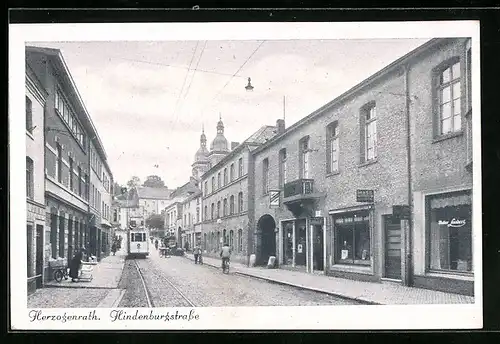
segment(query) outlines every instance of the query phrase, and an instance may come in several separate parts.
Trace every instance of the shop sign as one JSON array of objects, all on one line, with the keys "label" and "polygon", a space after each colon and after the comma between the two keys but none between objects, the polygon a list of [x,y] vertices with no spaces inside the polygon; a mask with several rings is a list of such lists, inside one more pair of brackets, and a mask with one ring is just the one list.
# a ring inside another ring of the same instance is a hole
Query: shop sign
[{"label": "shop sign", "polygon": [[359,202],[366,202],[373,203],[374,201],[374,190],[365,190],[359,189],[357,190],[356,191],[356,201]]},{"label": "shop sign", "polygon": [[392,213],[394,217],[404,220],[409,220],[411,217],[411,210],[409,205],[394,205],[393,208]]},{"label": "shop sign", "polygon": [[297,249],[298,253],[302,253],[302,244],[298,244]]},{"label": "shop sign", "polygon": [[323,221],[324,221],[323,217],[312,217],[310,220],[310,225],[323,225]]},{"label": "shop sign", "polygon": [[279,207],[280,205],[280,191],[269,191],[270,197],[270,207]]},{"label": "shop sign", "polygon": [[449,227],[454,227],[456,228],[464,226],[466,224],[466,220],[464,219],[458,219],[454,218],[449,221],[445,220],[440,220],[438,221],[438,225],[445,225]]}]

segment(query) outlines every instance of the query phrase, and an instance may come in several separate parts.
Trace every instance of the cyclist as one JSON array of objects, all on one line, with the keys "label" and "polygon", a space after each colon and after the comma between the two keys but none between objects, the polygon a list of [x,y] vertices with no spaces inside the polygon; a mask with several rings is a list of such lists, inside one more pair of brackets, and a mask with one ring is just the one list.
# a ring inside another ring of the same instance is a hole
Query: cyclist
[{"label": "cyclist", "polygon": [[220,254],[221,259],[222,257],[222,266],[224,272],[225,263],[229,263],[231,254],[231,249],[227,243],[228,242],[225,242],[222,248]]}]

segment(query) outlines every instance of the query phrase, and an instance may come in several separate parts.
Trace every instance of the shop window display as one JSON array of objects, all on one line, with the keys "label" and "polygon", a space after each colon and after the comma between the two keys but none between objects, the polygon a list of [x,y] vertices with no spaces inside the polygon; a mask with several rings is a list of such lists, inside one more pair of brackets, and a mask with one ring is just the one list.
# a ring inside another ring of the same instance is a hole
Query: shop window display
[{"label": "shop window display", "polygon": [[370,243],[370,227],[369,214],[366,212],[363,213],[349,214],[343,214],[334,218],[335,242],[334,248],[335,256],[335,262],[345,264],[370,265],[371,260]]}]

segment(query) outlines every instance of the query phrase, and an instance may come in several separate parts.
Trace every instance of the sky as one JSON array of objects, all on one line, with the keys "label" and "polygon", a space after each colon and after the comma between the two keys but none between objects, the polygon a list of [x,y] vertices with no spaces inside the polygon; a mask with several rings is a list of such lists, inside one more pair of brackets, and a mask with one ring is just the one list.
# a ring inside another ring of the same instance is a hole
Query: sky
[{"label": "sky", "polygon": [[[263,125],[275,125],[277,119],[285,117],[287,127],[314,111],[384,67],[429,40],[427,39],[382,39],[352,40],[179,41],[134,42],[130,41],[96,42],[39,42],[26,44],[60,49],[104,146],[115,181],[123,185],[134,175],[144,181],[148,175],[159,175],[171,189],[188,182],[203,125],[209,146],[216,133],[216,125],[220,115],[224,123],[227,141],[242,142]],[[249,76],[254,87],[253,93],[244,90]]]}]

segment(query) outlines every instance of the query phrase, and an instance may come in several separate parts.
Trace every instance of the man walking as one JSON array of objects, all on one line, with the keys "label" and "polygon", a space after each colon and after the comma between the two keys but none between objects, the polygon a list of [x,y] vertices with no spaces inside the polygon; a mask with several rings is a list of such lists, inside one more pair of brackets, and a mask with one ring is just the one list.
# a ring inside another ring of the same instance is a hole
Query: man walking
[{"label": "man walking", "polygon": [[201,263],[201,249],[199,245],[200,244],[197,244],[194,249],[193,253],[194,253],[195,264]]}]

